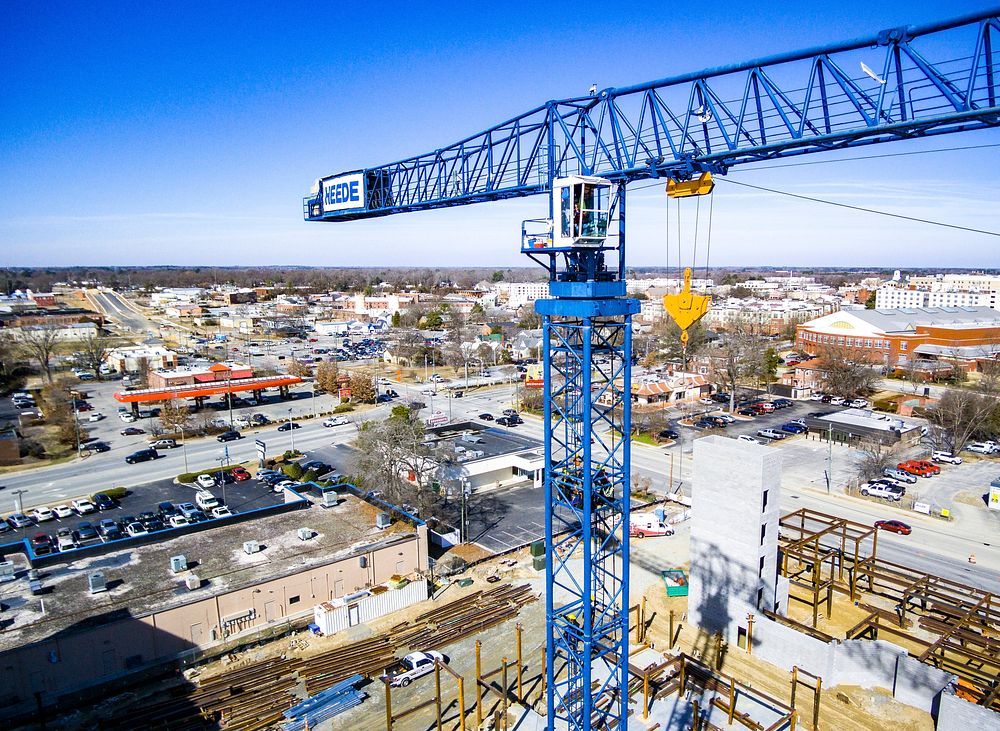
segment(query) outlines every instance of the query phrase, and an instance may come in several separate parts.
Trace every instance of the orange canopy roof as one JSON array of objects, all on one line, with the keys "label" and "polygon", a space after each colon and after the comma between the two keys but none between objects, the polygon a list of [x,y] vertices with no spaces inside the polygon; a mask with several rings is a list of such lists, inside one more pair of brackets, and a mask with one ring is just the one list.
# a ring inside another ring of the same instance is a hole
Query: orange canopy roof
[{"label": "orange canopy roof", "polygon": [[114,398],[122,403],[163,401],[180,398],[204,397],[232,392],[244,392],[291,385],[302,383],[304,379],[294,376],[266,376],[224,381],[217,381],[188,385],[182,385],[159,389],[147,389],[114,393]]}]

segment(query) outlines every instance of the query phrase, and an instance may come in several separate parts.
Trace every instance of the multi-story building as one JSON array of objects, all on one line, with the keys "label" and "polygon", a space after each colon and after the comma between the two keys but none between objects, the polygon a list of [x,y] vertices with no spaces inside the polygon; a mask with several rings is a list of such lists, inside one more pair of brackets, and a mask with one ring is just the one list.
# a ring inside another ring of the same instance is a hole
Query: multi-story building
[{"label": "multi-story building", "polygon": [[498,306],[511,310],[515,310],[538,299],[550,298],[548,281],[540,282],[500,282],[495,285]]},{"label": "multi-story building", "polygon": [[112,371],[120,373],[130,373],[138,372],[143,361],[147,363],[150,370],[173,369],[177,367],[177,356],[175,352],[161,346],[131,346],[114,349],[105,356],[105,362]]},{"label": "multi-story building", "polygon": [[841,349],[857,358],[892,367],[905,365],[915,359],[940,360],[958,364],[966,370],[975,370],[984,359],[995,359],[1000,352],[1000,313],[990,307],[922,308],[859,310],[842,310],[799,325],[796,332],[797,349],[816,354],[827,348]]},{"label": "multi-story building", "polygon": [[777,335],[792,325],[798,324],[829,312],[834,308],[831,302],[814,302],[787,299],[781,300],[736,299],[731,298],[712,305],[704,319],[706,327],[719,330],[727,330],[737,326],[751,324],[757,327],[763,333]]}]

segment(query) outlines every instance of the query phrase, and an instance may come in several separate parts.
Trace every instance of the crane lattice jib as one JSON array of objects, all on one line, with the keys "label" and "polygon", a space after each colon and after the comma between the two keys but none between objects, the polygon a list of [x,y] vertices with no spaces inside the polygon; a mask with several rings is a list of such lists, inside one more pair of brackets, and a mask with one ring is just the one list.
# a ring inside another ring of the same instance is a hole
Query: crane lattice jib
[{"label": "crane lattice jib", "polygon": [[[889,29],[864,38],[620,88],[609,88],[589,96],[553,101],[439,150],[384,165],[324,178],[303,204],[306,220],[340,221],[475,203],[549,192],[551,179],[582,173],[622,181],[662,177],[684,178],[701,171],[724,172],[732,165],[902,139],[1000,126],[1000,8],[930,25]],[[946,54],[940,49],[965,44],[962,53]],[[947,34],[952,43],[937,43]]]}]

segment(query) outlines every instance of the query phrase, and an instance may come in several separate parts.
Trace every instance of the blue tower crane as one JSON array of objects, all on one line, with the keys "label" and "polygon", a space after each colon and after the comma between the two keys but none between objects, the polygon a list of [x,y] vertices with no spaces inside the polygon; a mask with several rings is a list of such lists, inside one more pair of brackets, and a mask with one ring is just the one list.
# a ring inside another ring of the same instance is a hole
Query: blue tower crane
[{"label": "blue tower crane", "polygon": [[[551,298],[535,302],[543,319],[547,593],[547,707],[550,730],[625,729],[627,716],[627,667],[630,446],[631,336],[631,319],[639,304],[625,297],[626,186],[631,181],[654,178],[679,181],[704,173],[723,174],[734,165],[901,140],[1000,126],[1000,7],[926,26],[902,26],[857,39],[548,103],[443,148],[385,165],[346,172],[317,180],[303,204],[305,220],[335,222],[550,193],[549,218],[523,222],[521,251],[548,270]],[[968,45],[955,58],[943,57],[938,38],[947,33]]]}]

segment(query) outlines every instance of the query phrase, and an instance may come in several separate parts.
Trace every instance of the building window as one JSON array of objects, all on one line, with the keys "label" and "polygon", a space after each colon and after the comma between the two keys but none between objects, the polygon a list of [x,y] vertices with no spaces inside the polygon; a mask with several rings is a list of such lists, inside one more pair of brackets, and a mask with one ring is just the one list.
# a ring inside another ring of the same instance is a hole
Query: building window
[{"label": "building window", "polygon": [[761,526],[760,545],[763,545],[765,540],[766,534],[766,524],[765,524]]},{"label": "building window", "polygon": [[904,350],[903,351],[907,350],[908,345],[907,341],[900,341],[900,350]]},{"label": "building window", "polygon": [[759,560],[759,574],[758,572],[759,577],[762,577],[765,563],[765,559],[762,555]]},{"label": "building window", "polygon": [[765,511],[767,507],[768,497],[768,490],[764,490],[762,497],[762,503],[761,512]]},{"label": "building window", "polygon": [[865,342],[865,347],[870,349],[871,347],[872,349],[872,340],[870,339],[866,339]]},{"label": "building window", "polygon": [[289,604],[295,604],[299,602],[300,600],[300,595],[296,595],[289,598]]}]

